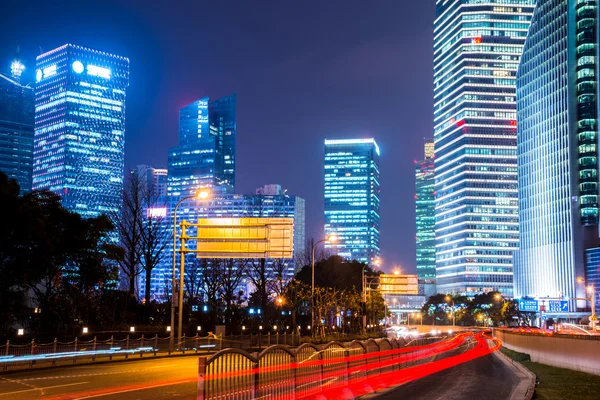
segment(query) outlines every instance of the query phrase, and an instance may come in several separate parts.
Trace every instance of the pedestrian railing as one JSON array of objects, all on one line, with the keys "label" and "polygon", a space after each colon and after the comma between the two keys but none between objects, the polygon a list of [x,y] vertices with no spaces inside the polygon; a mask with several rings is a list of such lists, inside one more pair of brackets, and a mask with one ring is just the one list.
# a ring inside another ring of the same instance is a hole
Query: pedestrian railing
[{"label": "pedestrian railing", "polygon": [[403,339],[387,339],[360,341],[353,341],[348,343],[334,342],[319,346],[304,344],[294,349],[279,345],[269,347],[259,353],[251,353],[238,349],[225,349],[207,357],[199,357],[198,400],[237,399],[243,400],[260,399],[296,399],[310,397],[329,392],[335,393],[357,385],[362,387],[361,392],[369,392],[364,388],[371,388],[377,385],[377,379],[383,375],[420,362],[458,345],[453,339],[443,340],[447,337],[426,337],[413,340],[409,343]]},{"label": "pedestrian railing", "polygon": [[123,359],[171,355],[179,355],[217,352],[225,348],[251,349],[255,348],[260,349],[275,345],[296,346],[300,345],[300,337],[296,334],[272,334],[250,334],[230,335],[222,337],[214,335],[202,336],[198,335],[190,337],[183,335],[181,343],[175,343],[174,349],[170,349],[170,337],[160,337],[156,335],[149,337],[142,335],[136,338],[130,335],[120,338],[113,336],[104,340],[100,340],[95,337],[89,340],[84,340],[77,338],[69,342],[61,342],[56,339],[49,343],[39,343],[34,340],[26,344],[15,344],[7,341],[4,346],[0,346],[0,372],[12,369],[20,369],[33,368],[37,366],[53,366],[69,364],[74,364],[78,362],[93,362],[102,360]]}]

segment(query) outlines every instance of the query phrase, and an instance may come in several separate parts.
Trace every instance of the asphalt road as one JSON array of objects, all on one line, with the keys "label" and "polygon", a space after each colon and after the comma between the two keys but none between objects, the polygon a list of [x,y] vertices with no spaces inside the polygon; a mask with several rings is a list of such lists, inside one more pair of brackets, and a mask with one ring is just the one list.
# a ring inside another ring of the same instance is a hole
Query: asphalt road
[{"label": "asphalt road", "polygon": [[519,380],[512,370],[501,361],[497,355],[490,354],[429,376],[403,385],[371,398],[379,400],[393,400],[397,399],[408,400],[500,400],[509,399]]},{"label": "asphalt road", "polygon": [[197,387],[197,364],[198,356],[190,356],[112,363],[33,371],[4,375],[0,375],[0,400],[31,399],[90,399],[113,400],[180,399],[195,399]]}]

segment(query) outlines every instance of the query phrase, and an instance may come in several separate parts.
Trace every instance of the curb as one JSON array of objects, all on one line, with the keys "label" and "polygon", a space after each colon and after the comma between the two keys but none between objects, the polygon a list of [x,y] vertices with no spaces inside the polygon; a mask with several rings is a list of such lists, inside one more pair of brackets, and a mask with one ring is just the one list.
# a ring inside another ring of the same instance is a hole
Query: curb
[{"label": "curb", "polygon": [[527,388],[524,393],[518,393],[515,391],[511,397],[511,400],[523,399],[524,400],[531,400],[535,392],[536,382],[536,375],[520,363],[513,360],[501,352],[500,348],[499,350],[494,353],[504,362],[511,365],[513,368],[517,369],[520,373],[525,375],[528,382]]}]

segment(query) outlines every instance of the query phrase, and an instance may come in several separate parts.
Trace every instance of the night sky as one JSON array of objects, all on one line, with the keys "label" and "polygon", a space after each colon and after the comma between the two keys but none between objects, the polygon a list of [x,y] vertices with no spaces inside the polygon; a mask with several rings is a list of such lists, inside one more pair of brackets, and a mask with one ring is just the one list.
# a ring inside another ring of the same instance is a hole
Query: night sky
[{"label": "night sky", "polygon": [[383,1],[316,0],[158,1],[22,1],[4,0],[0,17],[0,69],[6,72],[18,41],[26,70],[23,81],[33,80],[36,55],[69,42],[128,57],[131,63],[130,86],[127,96],[126,167],[143,164],[166,168],[168,148],[177,145],[178,108],[199,98],[209,96],[214,99],[233,93],[237,93],[237,193],[251,193],[262,184],[279,183],[291,193],[307,199],[307,237],[323,238],[323,139],[375,137],[381,148],[381,246],[385,270],[399,265],[405,272],[415,272],[414,160],[422,157],[423,138],[433,136],[432,55],[434,0],[389,0]]}]

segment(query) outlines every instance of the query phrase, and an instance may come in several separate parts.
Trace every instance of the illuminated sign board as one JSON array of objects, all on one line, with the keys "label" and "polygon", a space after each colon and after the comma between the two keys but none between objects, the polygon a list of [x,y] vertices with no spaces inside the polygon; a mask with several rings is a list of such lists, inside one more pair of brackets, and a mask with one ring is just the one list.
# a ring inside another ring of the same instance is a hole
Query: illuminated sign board
[{"label": "illuminated sign board", "polygon": [[519,310],[525,312],[537,312],[539,308],[539,305],[538,300],[532,299],[519,299],[518,303],[519,307]]},{"label": "illuminated sign board", "polygon": [[568,312],[569,310],[568,305],[568,301],[561,300],[557,300],[555,301],[551,300],[549,301],[548,302],[548,311],[551,312]]},{"label": "illuminated sign board", "polygon": [[167,213],[167,208],[165,207],[156,207],[152,208],[148,208],[147,211],[147,217],[150,218],[162,218],[166,217]]},{"label": "illuminated sign board", "polygon": [[86,68],[87,69],[87,73],[88,75],[101,77],[106,79],[110,79],[111,77],[111,70],[106,68],[99,67],[94,65],[88,64]]},{"label": "illuminated sign board", "polygon": [[193,238],[197,241],[197,258],[293,258],[294,218],[203,218],[198,220],[197,237]]}]

